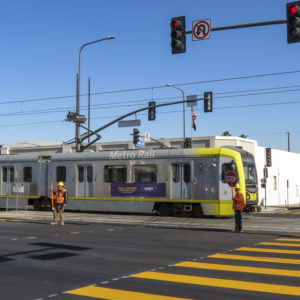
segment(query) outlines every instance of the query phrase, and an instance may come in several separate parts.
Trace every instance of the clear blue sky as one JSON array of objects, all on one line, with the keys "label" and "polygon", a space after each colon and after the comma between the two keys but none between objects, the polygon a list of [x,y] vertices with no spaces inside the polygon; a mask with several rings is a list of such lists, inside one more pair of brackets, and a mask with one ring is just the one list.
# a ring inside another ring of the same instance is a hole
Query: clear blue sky
[{"label": "clear blue sky", "polygon": [[[178,90],[163,86],[167,83],[177,84],[188,95],[196,94],[202,98],[205,91],[212,91],[214,95],[214,112],[203,113],[203,102],[199,102],[197,108],[197,130],[192,136],[209,136],[220,135],[227,130],[233,135],[245,134],[250,138],[258,140],[259,145],[287,150],[287,131],[291,132],[291,150],[300,153],[300,72],[285,73],[300,70],[299,52],[300,43],[286,44],[286,24],[260,27],[212,32],[209,40],[192,42],[192,36],[187,34],[187,51],[183,54],[171,55],[170,21],[172,17],[186,15],[187,30],[192,30],[192,21],[211,18],[213,27],[281,19],[286,19],[286,0],[254,0],[250,1],[232,0],[201,1],[153,0],[104,1],[100,0],[2,0],[0,6],[1,37],[0,52],[0,117],[0,144],[9,144],[28,140],[67,141],[75,136],[74,124],[64,122],[68,111],[75,111],[75,88],[79,48],[85,43],[112,35],[117,37],[113,40],[105,41],[86,47],[82,53],[81,93],[86,95],[88,78],[91,77],[91,129],[95,129],[121,115],[147,105],[149,101],[163,102],[181,100],[181,94]],[[148,130],[154,138],[174,138],[183,136],[182,104],[157,110],[157,119],[153,122],[147,121],[147,111],[136,116],[143,121],[139,129],[142,134]],[[119,128],[115,125],[101,132],[103,141],[131,140],[132,128]],[[191,111],[186,109],[186,135],[191,136]],[[87,116],[87,96],[81,96],[81,112]],[[278,75],[255,77],[259,74],[286,73]],[[249,76],[243,79],[219,80]]]}]

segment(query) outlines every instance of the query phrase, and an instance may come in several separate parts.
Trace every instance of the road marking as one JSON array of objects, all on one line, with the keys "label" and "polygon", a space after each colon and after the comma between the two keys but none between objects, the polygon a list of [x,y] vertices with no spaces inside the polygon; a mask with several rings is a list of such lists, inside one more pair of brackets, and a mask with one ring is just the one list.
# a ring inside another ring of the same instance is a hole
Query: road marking
[{"label": "road marking", "polygon": [[75,235],[81,233],[79,232],[70,232],[71,235]]},{"label": "road marking", "polygon": [[207,257],[212,258],[224,259],[239,260],[251,261],[262,262],[281,263],[288,264],[295,264],[300,265],[300,260],[294,259],[279,258],[267,257],[246,256],[241,255],[227,254],[214,254]]},{"label": "road marking", "polygon": [[295,212],[291,214],[296,215],[300,214],[300,212]]},{"label": "road marking", "polygon": [[235,280],[222,279],[218,278],[200,277],[195,276],[181,275],[167,273],[151,272],[144,272],[132,276],[138,278],[166,281],[171,282],[191,284],[205,286],[217,287],[251,291],[269,293],[289,295],[295,295],[300,296],[300,287],[296,286],[291,286],[271,284],[262,283],[245,281]]},{"label": "road marking", "polygon": [[216,264],[206,263],[192,262],[186,261],[188,262],[184,262],[173,265],[175,266],[182,267],[195,268],[213,270],[229,271],[234,272],[253,273],[257,274],[261,274],[276,275],[281,276],[300,277],[300,271],[291,270],[283,269],[260,268],[254,267],[238,266],[232,265],[228,265]]},{"label": "road marking", "polygon": [[300,239],[285,238],[280,238],[275,240],[280,241],[291,241],[300,242]]},{"label": "road marking", "polygon": [[288,250],[278,249],[260,248],[242,247],[240,248],[238,248],[235,250],[242,251],[261,252],[274,253],[292,254],[300,254],[300,251],[294,250]]},{"label": "road marking", "polygon": [[266,245],[277,246],[281,246],[296,247],[300,247],[300,244],[284,243],[268,242],[261,242],[263,243],[259,243],[259,245]]},{"label": "road marking", "polygon": [[288,214],[292,212],[290,211],[282,211],[284,212],[279,212],[279,214]]},{"label": "road marking", "polygon": [[113,300],[122,300],[126,299],[135,300],[184,300],[182,299],[188,300],[188,298],[181,298],[166,296],[152,294],[146,293],[136,292],[121,290],[107,288],[101,287],[89,286],[87,287],[81,288],[69,291],[66,293],[76,295],[85,296],[104,299]]},{"label": "road marking", "polygon": [[34,236],[31,236],[27,237],[27,239],[36,239],[38,237]]},{"label": "road marking", "polygon": [[19,222],[20,220],[19,219],[15,219],[1,218],[0,221],[4,221],[15,222]]}]

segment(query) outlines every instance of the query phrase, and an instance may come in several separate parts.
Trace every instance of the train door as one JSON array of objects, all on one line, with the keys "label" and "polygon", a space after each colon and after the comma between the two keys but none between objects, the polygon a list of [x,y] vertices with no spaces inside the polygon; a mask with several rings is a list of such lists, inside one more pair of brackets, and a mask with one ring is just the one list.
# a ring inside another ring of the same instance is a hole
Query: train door
[{"label": "train door", "polygon": [[6,167],[2,167],[2,195],[12,195],[13,185],[15,176],[14,167],[10,166],[4,166]]},{"label": "train door", "polygon": [[77,196],[88,197],[94,196],[93,195],[93,169],[92,165],[78,165],[77,168]]},{"label": "train door", "polygon": [[191,199],[192,197],[192,166],[190,162],[173,162],[175,163],[171,163],[171,198],[174,199]]}]

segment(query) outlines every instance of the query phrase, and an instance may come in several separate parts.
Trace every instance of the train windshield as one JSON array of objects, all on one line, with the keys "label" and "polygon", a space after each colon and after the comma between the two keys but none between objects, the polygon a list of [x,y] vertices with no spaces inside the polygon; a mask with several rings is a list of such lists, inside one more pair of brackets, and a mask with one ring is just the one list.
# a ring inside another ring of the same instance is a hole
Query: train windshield
[{"label": "train windshield", "polygon": [[243,161],[245,177],[246,185],[257,185],[257,176],[255,162],[251,160],[252,161],[250,161],[246,160],[248,161]]}]

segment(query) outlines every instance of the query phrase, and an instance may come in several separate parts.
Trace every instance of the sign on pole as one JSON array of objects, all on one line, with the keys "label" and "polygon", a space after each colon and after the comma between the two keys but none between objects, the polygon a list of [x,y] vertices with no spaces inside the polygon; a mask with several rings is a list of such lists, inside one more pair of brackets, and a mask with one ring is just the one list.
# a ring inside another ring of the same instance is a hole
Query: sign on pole
[{"label": "sign on pole", "polygon": [[150,142],[151,138],[150,137],[150,132],[145,132],[144,137],[145,142]]},{"label": "sign on pole", "polygon": [[211,19],[204,19],[206,20],[202,20],[194,21],[192,23],[192,41],[197,41],[210,38],[211,28]]},{"label": "sign on pole", "polygon": [[24,183],[14,183],[13,186],[13,193],[24,193]]},{"label": "sign on pole", "polygon": [[189,95],[188,97],[187,95],[187,100],[195,100],[191,102],[189,102],[187,103],[187,107],[192,107],[197,106],[197,95]]}]

